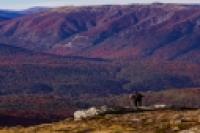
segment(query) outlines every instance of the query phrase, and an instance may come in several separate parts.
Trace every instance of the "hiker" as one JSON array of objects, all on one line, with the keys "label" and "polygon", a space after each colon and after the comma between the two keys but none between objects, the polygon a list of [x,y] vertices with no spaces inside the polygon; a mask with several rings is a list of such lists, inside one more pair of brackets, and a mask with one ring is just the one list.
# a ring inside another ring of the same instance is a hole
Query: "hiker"
[{"label": "hiker", "polygon": [[132,104],[134,101],[134,105],[137,109],[139,106],[142,106],[142,100],[144,96],[140,93],[136,91],[135,94],[131,94],[129,98],[130,98]]}]

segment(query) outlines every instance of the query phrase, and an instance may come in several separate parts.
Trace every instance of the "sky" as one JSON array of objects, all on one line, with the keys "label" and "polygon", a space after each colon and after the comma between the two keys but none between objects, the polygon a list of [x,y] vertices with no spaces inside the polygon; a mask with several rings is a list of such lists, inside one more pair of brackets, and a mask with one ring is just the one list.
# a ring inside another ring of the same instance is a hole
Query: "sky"
[{"label": "sky", "polygon": [[195,3],[200,4],[200,0],[0,0],[0,9],[9,9],[18,10],[25,9],[38,6],[54,7],[58,6],[75,5],[90,5],[115,4],[123,4],[140,3],[151,3],[155,2],[170,3]]}]

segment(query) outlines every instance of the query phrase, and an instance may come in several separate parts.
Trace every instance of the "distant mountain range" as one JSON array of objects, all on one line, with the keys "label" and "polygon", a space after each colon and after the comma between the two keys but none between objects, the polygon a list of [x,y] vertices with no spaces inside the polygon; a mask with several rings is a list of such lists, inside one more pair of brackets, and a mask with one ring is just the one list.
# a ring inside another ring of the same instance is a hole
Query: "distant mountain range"
[{"label": "distant mountain range", "polygon": [[17,17],[22,16],[22,14],[18,12],[12,11],[0,10],[0,21],[7,20],[9,20]]},{"label": "distant mountain range", "polygon": [[21,11],[22,12],[25,14],[32,14],[45,12],[49,10],[50,10],[50,8],[44,7],[40,7],[36,6],[38,7],[34,7]]},{"label": "distant mountain range", "polygon": [[[93,68],[98,72],[103,72],[107,73],[107,78],[99,75],[95,77],[95,88],[103,88],[108,85],[111,90],[117,86],[121,89],[128,88],[128,89],[137,88],[144,90],[158,90],[172,87],[177,88],[198,86],[200,84],[199,80],[200,46],[200,6],[196,6],[164,4],[153,4],[151,5],[121,5],[105,6],[63,7],[52,9],[39,7],[17,12],[9,11],[1,11],[0,15],[7,19],[0,21],[0,58],[1,64],[33,64],[37,66],[43,64],[46,68],[44,69],[49,69],[49,64],[57,64],[59,69],[62,65],[67,66],[72,69],[74,68],[69,64],[77,64],[77,71],[82,70],[82,63],[85,64],[84,71],[90,73],[89,67]],[[37,70],[34,72],[42,76],[42,70]],[[81,86],[79,81],[77,84],[79,89],[88,87]],[[58,73],[54,73],[54,77],[58,77],[62,71]],[[87,79],[89,74],[85,73],[82,76]],[[74,88],[74,84],[70,83],[69,88]],[[75,71],[72,75],[76,77],[77,75]],[[100,85],[98,82],[100,79],[103,83]],[[90,83],[88,88],[93,88]],[[29,82],[28,87],[34,81]],[[22,77],[21,83],[25,82]],[[8,84],[13,81],[7,80]]]},{"label": "distant mountain range", "polygon": [[34,8],[30,8],[25,10],[19,11],[5,10],[0,10],[0,21],[15,19],[15,18],[20,17],[27,15],[38,13],[45,12],[43,11],[48,11],[49,9],[50,8],[40,7],[32,7]]},{"label": "distant mountain range", "polygon": [[78,7],[63,7],[55,9],[34,8],[24,11],[31,13],[25,15],[8,13],[7,18],[15,18],[5,22],[0,22],[0,42],[6,44],[21,47],[39,52],[44,52],[61,55],[76,55],[92,57],[111,58],[130,58],[145,59],[168,60],[183,60],[196,62],[200,62],[200,47],[199,43],[200,34],[199,30],[200,26],[200,11],[199,6],[173,5],[166,4],[154,4],[150,5],[138,5],[116,6],[100,6]]}]

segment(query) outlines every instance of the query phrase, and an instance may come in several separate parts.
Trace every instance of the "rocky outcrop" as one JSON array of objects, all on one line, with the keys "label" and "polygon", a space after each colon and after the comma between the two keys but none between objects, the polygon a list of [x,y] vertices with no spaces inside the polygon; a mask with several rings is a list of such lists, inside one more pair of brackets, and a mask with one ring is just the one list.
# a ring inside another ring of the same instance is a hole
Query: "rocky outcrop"
[{"label": "rocky outcrop", "polygon": [[94,107],[91,108],[87,110],[82,110],[74,112],[74,120],[80,120],[86,118],[95,116],[99,114],[100,113],[98,109]]},{"label": "rocky outcrop", "polygon": [[101,115],[107,113],[111,111],[115,111],[113,110],[115,109],[109,108],[106,106],[101,106],[100,108],[92,107],[88,109],[84,110],[75,111],[74,114],[74,120],[80,120],[93,117],[99,115]]},{"label": "rocky outcrop", "polygon": [[164,109],[168,109],[171,108],[167,105],[161,104],[162,105],[146,106],[142,106],[138,108],[122,107],[113,107],[111,108],[106,106],[102,106],[98,108],[99,107],[92,107],[88,109],[75,111],[74,114],[74,120],[80,120],[88,118],[91,118],[99,115],[110,114],[123,114],[133,112],[144,111],[148,111]]}]

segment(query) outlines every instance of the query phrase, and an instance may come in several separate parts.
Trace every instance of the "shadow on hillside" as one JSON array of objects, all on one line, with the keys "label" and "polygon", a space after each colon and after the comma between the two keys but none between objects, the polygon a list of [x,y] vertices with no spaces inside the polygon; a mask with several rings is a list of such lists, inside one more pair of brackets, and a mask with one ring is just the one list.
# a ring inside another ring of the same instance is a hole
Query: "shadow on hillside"
[{"label": "shadow on hillside", "polygon": [[0,115],[0,127],[13,127],[19,125],[25,127],[36,125],[47,123],[49,123],[56,122],[61,120],[62,119],[55,116],[48,117],[50,118],[48,119],[38,117],[30,118],[16,117],[14,116]]}]

